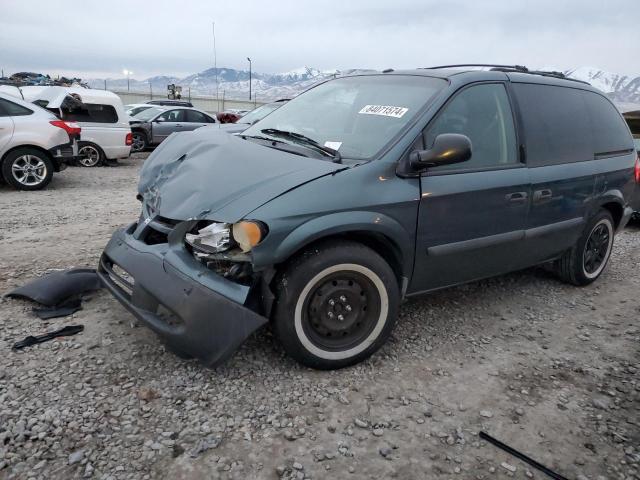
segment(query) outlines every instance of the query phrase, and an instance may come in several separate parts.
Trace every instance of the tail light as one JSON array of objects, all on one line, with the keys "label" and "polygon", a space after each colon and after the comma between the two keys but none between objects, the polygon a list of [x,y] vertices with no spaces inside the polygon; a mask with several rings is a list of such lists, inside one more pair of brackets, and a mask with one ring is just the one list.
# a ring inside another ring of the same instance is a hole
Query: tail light
[{"label": "tail light", "polygon": [[640,151],[636,159],[635,168],[635,180],[637,184],[640,184]]},{"label": "tail light", "polygon": [[54,121],[50,121],[50,124],[54,126],[62,129],[66,131],[70,138],[76,135],[80,135],[81,131],[80,127],[77,123],[73,122],[68,122],[60,120],[56,120]]},{"label": "tail light", "polygon": [[130,132],[126,134],[125,141],[125,145],[127,146],[131,146],[133,142],[132,135],[132,133]]}]

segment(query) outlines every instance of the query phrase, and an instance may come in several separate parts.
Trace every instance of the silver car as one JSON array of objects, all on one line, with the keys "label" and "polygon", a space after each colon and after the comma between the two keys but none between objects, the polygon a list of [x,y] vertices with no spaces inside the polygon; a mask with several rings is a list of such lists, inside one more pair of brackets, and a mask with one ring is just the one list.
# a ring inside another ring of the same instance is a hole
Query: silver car
[{"label": "silver car", "polygon": [[58,172],[67,167],[66,163],[74,160],[78,154],[77,142],[80,136],[81,128],[75,123],[61,120],[43,108],[10,95],[0,93],[0,165],[3,179],[13,187],[23,190],[40,190],[50,183],[54,172]]},{"label": "silver car", "polygon": [[215,119],[207,113],[194,108],[180,107],[155,106],[138,113],[129,119],[133,137],[132,152],[138,152],[144,150],[149,147],[158,145],[172,133],[194,130],[201,127],[211,125],[217,123]]}]

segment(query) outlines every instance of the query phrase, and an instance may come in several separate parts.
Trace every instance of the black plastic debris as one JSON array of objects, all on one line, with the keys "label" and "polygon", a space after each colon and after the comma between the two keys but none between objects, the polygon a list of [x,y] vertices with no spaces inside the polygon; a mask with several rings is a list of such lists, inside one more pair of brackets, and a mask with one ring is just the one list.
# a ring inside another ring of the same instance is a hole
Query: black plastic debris
[{"label": "black plastic debris", "polygon": [[489,442],[508,453],[521,460],[542,472],[551,478],[558,480],[568,480],[567,478],[555,472],[533,459],[498,440],[483,431],[479,431],[479,436],[480,438]]},{"label": "black plastic debris", "polygon": [[65,300],[59,304],[52,307],[36,308],[35,306],[32,311],[41,319],[46,320],[70,315],[82,309],[81,303],[82,301],[78,295],[77,297],[72,297]]},{"label": "black plastic debris", "polygon": [[97,290],[103,287],[96,273],[95,269],[80,268],[57,272],[48,274],[10,292],[5,296],[15,298],[26,298],[48,307],[52,307],[59,306],[70,299],[71,297],[75,297],[85,292]]},{"label": "black plastic debris", "polygon": [[85,329],[83,325],[71,325],[63,328],[62,329],[37,336],[29,336],[13,345],[13,350],[18,350],[30,346],[48,341],[61,336],[71,336],[81,332]]}]

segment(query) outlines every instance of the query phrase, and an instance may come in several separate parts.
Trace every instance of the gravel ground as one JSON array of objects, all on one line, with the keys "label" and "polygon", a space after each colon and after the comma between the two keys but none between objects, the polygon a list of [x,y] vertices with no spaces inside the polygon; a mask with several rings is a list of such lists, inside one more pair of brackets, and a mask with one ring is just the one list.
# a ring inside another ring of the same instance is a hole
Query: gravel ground
[{"label": "gravel ground", "polygon": [[[534,269],[442,291],[404,303],[392,340],[368,362],[341,371],[321,372],[302,368],[284,355],[267,328],[255,334],[225,366],[213,371],[168,353],[150,330],[132,325],[132,317],[104,291],[91,295],[81,311],[70,317],[44,322],[35,317],[28,302],[2,299],[0,312],[0,478],[194,479],[361,478],[547,478],[541,473],[478,438],[482,429],[572,479],[640,479],[640,335],[638,293],[640,289],[640,227],[630,227],[618,236],[609,268],[595,285],[580,289],[562,284],[542,269]],[[134,199],[140,155],[115,168],[70,169],[56,176],[47,191],[24,193],[0,185],[0,293],[50,270],[96,265],[100,252],[114,228],[137,218],[140,204]],[[15,352],[9,347],[18,339],[78,322],[85,325],[84,333]]]}]

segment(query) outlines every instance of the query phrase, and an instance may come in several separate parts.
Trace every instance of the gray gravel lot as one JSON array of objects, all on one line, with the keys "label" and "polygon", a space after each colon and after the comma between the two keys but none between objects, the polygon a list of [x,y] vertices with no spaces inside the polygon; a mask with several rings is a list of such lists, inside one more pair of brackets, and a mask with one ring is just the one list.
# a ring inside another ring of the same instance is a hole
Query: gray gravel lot
[{"label": "gray gravel lot", "polygon": [[[132,317],[105,292],[94,293],[74,316],[44,322],[35,317],[27,301],[0,300],[0,478],[192,479],[209,478],[259,479],[296,478],[410,479],[435,478],[547,478],[477,437],[482,429],[574,480],[640,478],[640,228],[631,226],[617,237],[613,257],[601,280],[582,290],[562,283],[540,268],[446,290],[405,302],[392,340],[368,362],[341,371],[323,372],[304,369],[285,356],[266,328],[252,337],[226,365],[214,371],[173,356],[147,328],[132,326]],[[0,184],[0,293],[49,270],[96,265],[100,252],[114,228],[138,217],[139,204],[133,196],[142,154],[116,168],[70,169],[55,176],[49,189],[39,192],[16,192]],[[84,333],[12,353],[14,340],[78,322],[85,325]]]}]

